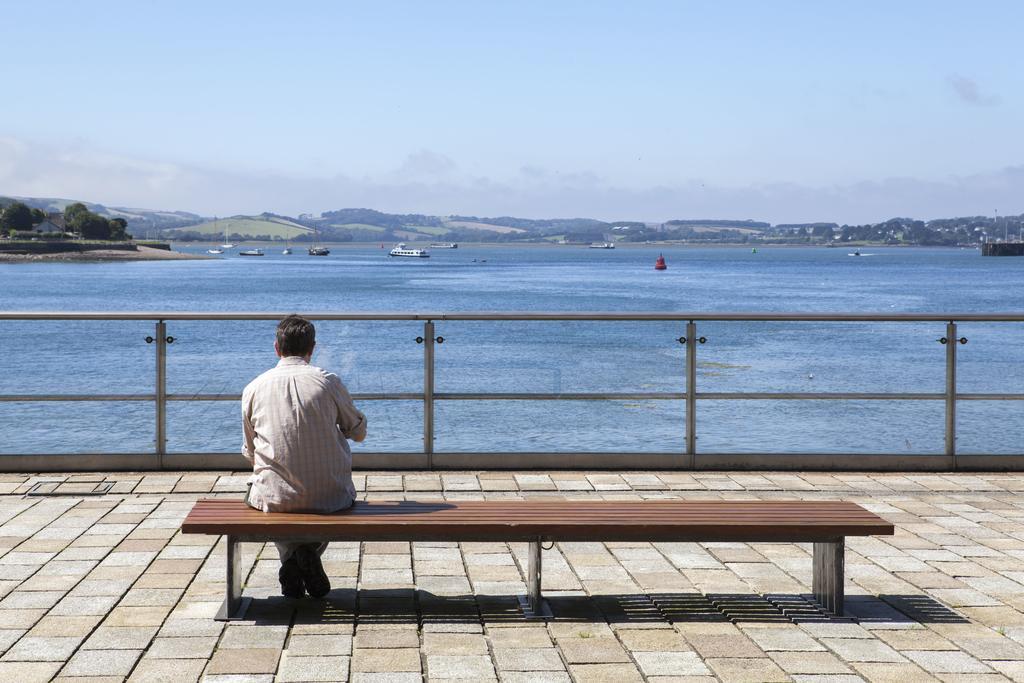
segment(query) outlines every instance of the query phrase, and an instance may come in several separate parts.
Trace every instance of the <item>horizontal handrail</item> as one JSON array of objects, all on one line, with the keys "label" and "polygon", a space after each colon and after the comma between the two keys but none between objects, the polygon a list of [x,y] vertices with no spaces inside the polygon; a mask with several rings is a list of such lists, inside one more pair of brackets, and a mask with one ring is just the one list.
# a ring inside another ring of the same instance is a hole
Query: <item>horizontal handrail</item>
[{"label": "horizontal handrail", "polygon": [[[558,401],[581,401],[684,400],[689,397],[687,392],[609,393],[592,392],[582,393],[448,393],[433,393],[433,400],[466,401],[480,400],[493,401],[501,400],[512,401],[543,400]],[[696,392],[695,398],[707,400],[867,400],[871,401],[902,400],[916,401],[946,400],[946,394],[940,393],[822,392]],[[0,402],[139,402],[156,400],[156,394],[0,394]],[[352,399],[358,401],[422,401],[424,393],[403,393],[351,394]],[[241,401],[241,394],[168,394],[163,398],[168,401]],[[978,401],[1005,400],[1024,400],[1024,394],[967,393],[955,395],[957,400]]]},{"label": "horizontal handrail", "polygon": [[[760,321],[807,322],[1024,322],[1024,312],[1010,313],[993,313],[943,312],[937,313],[847,312],[832,313],[768,312],[588,312],[545,312],[297,312],[302,316],[314,320],[391,321],[670,321]],[[137,320],[142,321],[167,320],[211,320],[215,321],[278,320],[297,313],[293,311],[271,312],[200,312],[166,311],[137,312],[97,311],[90,312],[4,311],[0,313],[0,320]]]}]

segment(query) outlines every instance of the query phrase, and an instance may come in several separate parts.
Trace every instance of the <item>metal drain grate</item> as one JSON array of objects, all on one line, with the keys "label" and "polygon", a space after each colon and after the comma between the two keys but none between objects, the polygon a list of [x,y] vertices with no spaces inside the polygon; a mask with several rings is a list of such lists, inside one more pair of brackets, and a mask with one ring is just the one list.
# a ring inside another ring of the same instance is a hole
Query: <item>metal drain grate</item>
[{"label": "metal drain grate", "polygon": [[114,485],[113,481],[75,483],[74,482],[42,481],[33,485],[25,495],[27,497],[47,497],[70,496],[78,497],[85,496],[99,496],[104,495],[110,491]]}]

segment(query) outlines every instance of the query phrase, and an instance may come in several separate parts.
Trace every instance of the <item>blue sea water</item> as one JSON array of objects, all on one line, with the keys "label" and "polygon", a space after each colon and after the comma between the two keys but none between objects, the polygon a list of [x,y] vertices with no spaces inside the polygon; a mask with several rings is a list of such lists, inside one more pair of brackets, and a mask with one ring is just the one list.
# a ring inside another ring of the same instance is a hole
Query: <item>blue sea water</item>
[{"label": "blue sea water", "polygon": [[[186,261],[0,264],[0,308],[7,311],[675,311],[703,312],[1010,312],[1024,309],[1024,258],[982,258],[975,249],[871,248],[852,258],[844,248],[672,248],[472,247],[434,251],[430,259],[388,259],[385,250],[375,247],[335,247],[329,257],[285,256],[268,247],[266,257]],[[686,390],[682,324],[655,322],[437,322],[436,392],[681,392]],[[943,392],[945,379],[944,323],[810,323],[705,322],[699,324],[698,392]],[[700,400],[696,411],[699,452],[942,453],[944,409],[941,401],[832,401]],[[630,401],[440,401],[435,405],[436,451],[684,451],[684,402],[634,400]],[[0,321],[0,394],[146,394],[154,391],[153,323],[113,321]],[[146,452],[153,449],[153,403],[0,402],[0,453]],[[250,379],[273,364],[273,322],[168,322],[168,391],[178,395],[238,393]],[[315,363],[339,373],[353,393],[422,392],[422,322],[320,322]],[[970,340],[958,349],[958,390],[976,393],[1024,393],[1024,325],[1016,323],[961,324],[958,334]],[[173,452],[236,452],[239,442],[238,406],[232,402],[174,402],[168,408],[168,449]],[[964,401],[958,406],[958,451],[965,453],[1021,453],[1024,433],[1018,401]],[[373,452],[422,450],[422,407],[419,401],[363,401],[372,428],[361,449]],[[663,252],[670,268],[654,272],[654,259]]]}]

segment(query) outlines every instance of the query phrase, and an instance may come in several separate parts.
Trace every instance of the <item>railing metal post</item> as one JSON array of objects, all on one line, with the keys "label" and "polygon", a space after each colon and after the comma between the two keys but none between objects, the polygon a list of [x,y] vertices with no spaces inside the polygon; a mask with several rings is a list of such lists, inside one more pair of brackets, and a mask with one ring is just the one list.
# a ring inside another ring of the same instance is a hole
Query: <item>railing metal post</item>
[{"label": "railing metal post", "polygon": [[167,343],[166,324],[164,320],[159,320],[156,324],[155,334],[156,350],[155,421],[155,447],[158,469],[163,469],[163,457],[166,452],[166,357]]},{"label": "railing metal post", "polygon": [[424,363],[423,446],[426,457],[428,469],[432,469],[432,463],[434,447],[434,412],[433,408],[434,394],[434,323],[429,320],[424,323]]},{"label": "railing metal post", "polygon": [[946,326],[946,376],[945,399],[945,454],[952,459],[952,469],[957,470],[956,443],[956,365],[957,325],[951,320]]},{"label": "railing metal post", "polygon": [[686,467],[691,470],[695,468],[696,442],[696,351],[697,339],[695,322],[691,320],[686,327],[686,404],[685,408],[686,430]]}]

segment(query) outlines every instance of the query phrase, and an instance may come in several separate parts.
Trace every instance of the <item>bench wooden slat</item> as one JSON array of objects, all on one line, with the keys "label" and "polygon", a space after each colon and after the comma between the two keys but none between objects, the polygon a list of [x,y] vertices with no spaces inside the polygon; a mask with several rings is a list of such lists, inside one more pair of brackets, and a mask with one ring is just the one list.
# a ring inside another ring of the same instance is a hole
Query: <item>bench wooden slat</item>
[{"label": "bench wooden slat", "polygon": [[894,526],[854,503],[839,501],[446,501],[360,502],[348,510],[333,514],[263,513],[233,499],[200,499],[181,526],[184,533],[226,534],[238,537],[267,540],[312,537],[328,540],[386,540],[517,541],[540,538],[568,541],[677,540],[816,541],[851,535],[892,535]]}]

